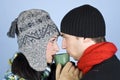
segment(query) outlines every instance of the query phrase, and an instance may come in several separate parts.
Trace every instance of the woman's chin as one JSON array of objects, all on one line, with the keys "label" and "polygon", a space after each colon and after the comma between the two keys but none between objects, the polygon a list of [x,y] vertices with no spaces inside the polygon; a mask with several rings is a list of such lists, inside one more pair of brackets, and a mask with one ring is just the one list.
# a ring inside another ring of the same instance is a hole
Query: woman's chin
[{"label": "woman's chin", "polygon": [[53,61],[54,60],[51,60],[47,61],[47,63],[51,64]]}]

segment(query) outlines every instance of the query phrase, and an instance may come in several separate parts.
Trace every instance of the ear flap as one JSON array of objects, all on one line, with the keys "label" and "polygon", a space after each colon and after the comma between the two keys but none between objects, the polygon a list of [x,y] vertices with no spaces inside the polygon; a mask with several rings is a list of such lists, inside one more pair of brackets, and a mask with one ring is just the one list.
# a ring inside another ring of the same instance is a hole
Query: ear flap
[{"label": "ear flap", "polygon": [[18,34],[17,29],[17,23],[18,19],[16,18],[11,24],[11,26],[8,32],[7,31],[7,36],[10,37],[15,38],[15,33],[17,32]]}]

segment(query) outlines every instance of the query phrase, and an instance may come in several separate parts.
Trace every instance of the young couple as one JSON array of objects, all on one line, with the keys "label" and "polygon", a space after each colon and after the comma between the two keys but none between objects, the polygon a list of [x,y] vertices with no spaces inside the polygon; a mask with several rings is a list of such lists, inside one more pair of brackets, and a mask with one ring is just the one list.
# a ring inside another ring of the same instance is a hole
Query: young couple
[{"label": "young couple", "polygon": [[[119,80],[120,68],[120,62],[115,55],[115,54],[117,50],[116,46],[111,42],[106,41],[105,38],[106,31],[105,27],[105,22],[103,17],[100,11],[96,8],[90,5],[86,4],[81,6],[80,6],[73,9],[68,12],[63,18],[61,22],[60,31],[59,33],[58,29],[55,24],[51,19],[49,15],[46,11],[38,9],[32,9],[24,11],[12,22],[10,29],[7,35],[10,37],[15,37],[15,33],[17,35],[17,39],[19,50],[19,51],[13,59],[12,63],[11,64],[11,75],[15,78],[29,80]],[[52,62],[53,61],[53,57],[59,50],[58,43],[57,45],[57,40],[60,35],[63,37],[62,44],[62,49],[66,49],[67,53],[77,61],[78,61],[76,66],[75,66],[71,64],[73,63],[69,62],[61,69],[61,65],[59,63],[56,67]],[[9,76],[5,76],[6,79],[9,78],[10,74]],[[81,78],[81,74],[82,72],[82,76]]]}]

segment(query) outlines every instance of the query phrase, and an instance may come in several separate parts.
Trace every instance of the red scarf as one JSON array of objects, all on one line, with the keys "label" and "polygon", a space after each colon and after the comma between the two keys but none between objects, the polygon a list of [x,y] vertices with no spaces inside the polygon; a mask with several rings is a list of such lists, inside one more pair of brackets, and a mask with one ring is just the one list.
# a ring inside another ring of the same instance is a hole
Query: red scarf
[{"label": "red scarf", "polygon": [[102,62],[109,58],[110,58],[114,55],[117,50],[116,46],[112,43],[108,42],[101,42],[103,43],[98,43],[91,46],[87,48],[83,54],[83,55],[78,62],[77,65],[80,70],[82,70],[83,74],[83,75],[89,71],[93,66]]}]

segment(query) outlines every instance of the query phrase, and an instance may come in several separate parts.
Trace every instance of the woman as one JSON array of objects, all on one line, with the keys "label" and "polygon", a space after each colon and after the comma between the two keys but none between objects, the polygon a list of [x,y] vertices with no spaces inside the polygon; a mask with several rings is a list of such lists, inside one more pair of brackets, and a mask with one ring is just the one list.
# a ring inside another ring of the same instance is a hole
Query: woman
[{"label": "woman", "polygon": [[[18,79],[33,80],[55,80],[55,69],[56,67],[53,63],[52,65],[53,57],[55,54],[55,53],[59,51],[59,48],[57,44],[57,39],[60,34],[58,30],[58,29],[54,23],[51,19],[49,15],[46,11],[38,9],[31,9],[29,10],[28,10],[21,12],[19,16],[12,22],[9,32],[6,34],[10,37],[15,37],[15,33],[17,35],[17,39],[19,51],[14,58],[11,65],[11,69],[12,73],[11,75],[14,76],[11,78],[15,78],[17,77]],[[6,79],[8,78],[10,79],[8,74],[7,73]]]}]

